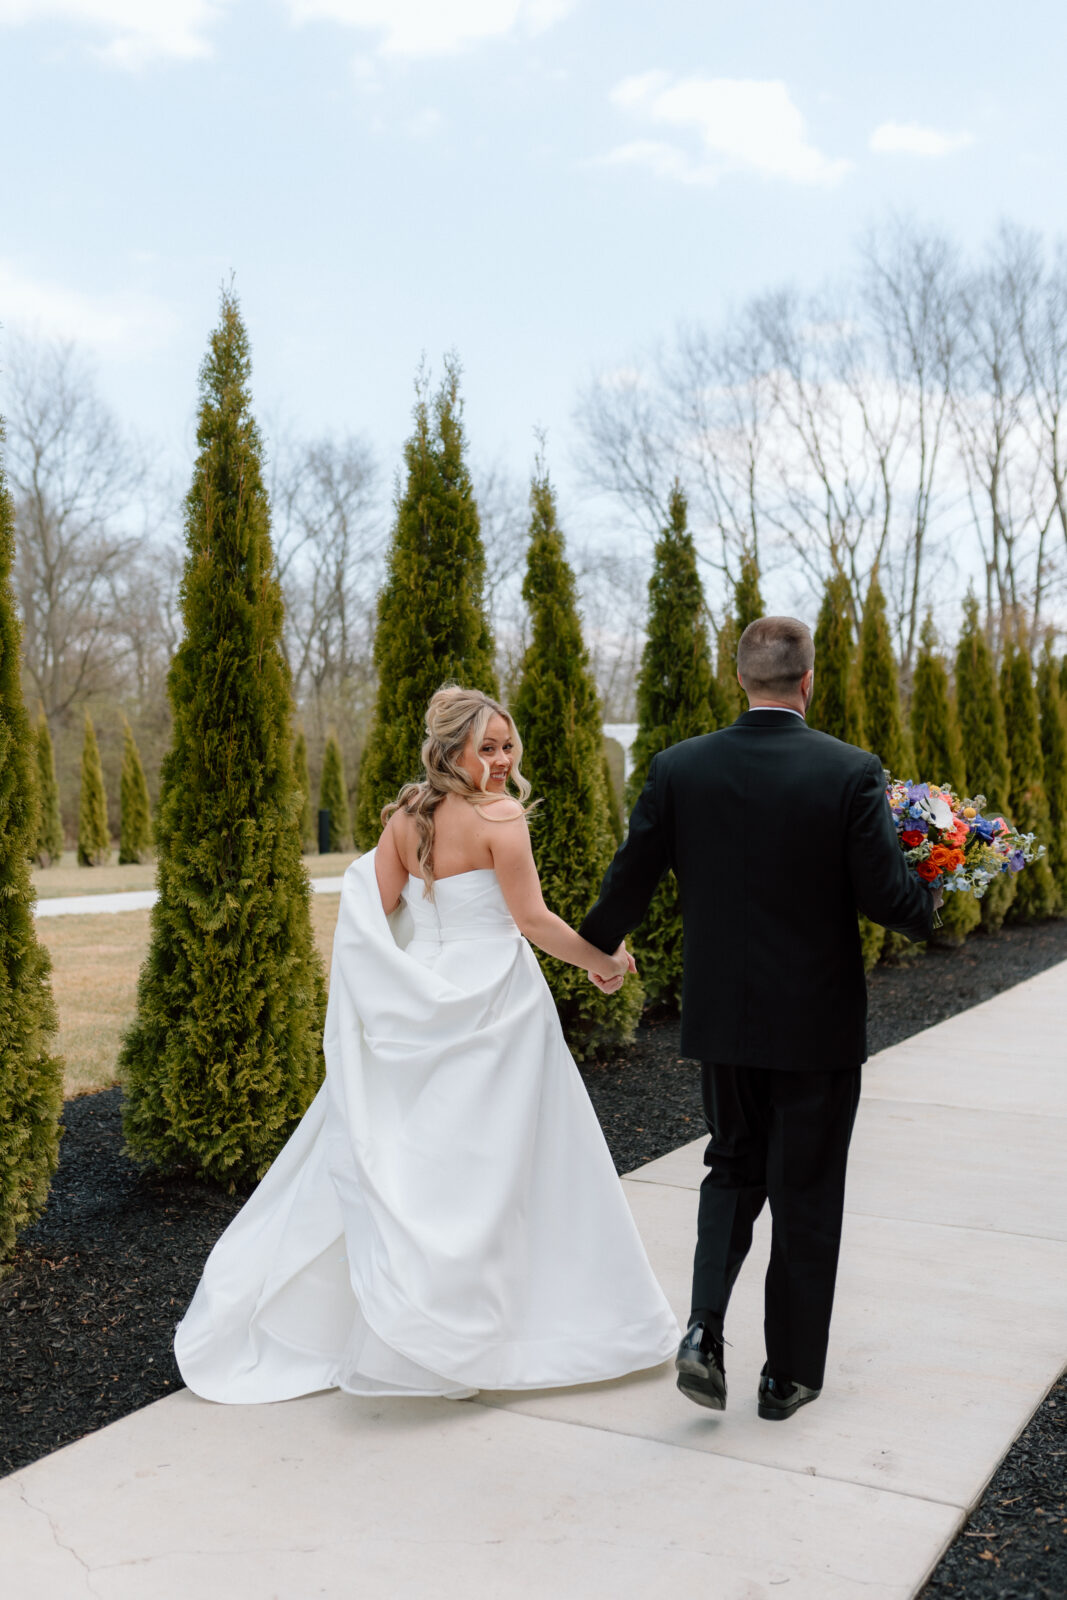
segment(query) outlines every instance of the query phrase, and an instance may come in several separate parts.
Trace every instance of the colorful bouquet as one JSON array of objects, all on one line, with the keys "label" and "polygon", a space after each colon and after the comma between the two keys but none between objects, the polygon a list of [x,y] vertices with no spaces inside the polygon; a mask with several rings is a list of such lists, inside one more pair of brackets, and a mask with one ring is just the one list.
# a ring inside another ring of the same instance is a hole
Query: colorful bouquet
[{"label": "colorful bouquet", "polygon": [[982,815],[986,797],[961,798],[946,786],[927,783],[914,784],[892,778],[887,771],[887,793],[898,836],[906,860],[920,878],[945,892],[969,892],[979,900],[996,877],[1005,872],[1016,873],[1045,854],[1046,846],[1035,843],[1034,834],[1022,834],[999,816],[988,818]]}]

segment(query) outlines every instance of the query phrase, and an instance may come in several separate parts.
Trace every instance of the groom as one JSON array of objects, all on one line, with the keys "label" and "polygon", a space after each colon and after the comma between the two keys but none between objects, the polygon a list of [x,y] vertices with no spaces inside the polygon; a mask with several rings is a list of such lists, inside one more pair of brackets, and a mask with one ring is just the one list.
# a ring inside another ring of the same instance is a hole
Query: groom
[{"label": "groom", "polygon": [[721,1411],[726,1399],[722,1330],[728,1301],[765,1199],[770,1201],[772,1236],[765,1290],[766,1361],[759,1385],[758,1413],[768,1420],[784,1419],[820,1394],[823,1378],[841,1232],[847,1154],[866,1056],[866,989],[856,912],[916,941],[930,936],[934,904],[931,891],[908,871],[898,846],[878,757],[806,727],[813,682],[814,646],[807,626],[791,617],[763,617],[745,628],[737,651],[737,672],[751,706],[730,727],[676,744],[654,757],[622,843],[580,933],[600,949],[612,952],[639,923],[665,870],[675,870],[685,930],[681,1051],[701,1063],[703,1103],[710,1136],[700,1197],[690,1322],[676,1360],[679,1389],[696,1403]]}]

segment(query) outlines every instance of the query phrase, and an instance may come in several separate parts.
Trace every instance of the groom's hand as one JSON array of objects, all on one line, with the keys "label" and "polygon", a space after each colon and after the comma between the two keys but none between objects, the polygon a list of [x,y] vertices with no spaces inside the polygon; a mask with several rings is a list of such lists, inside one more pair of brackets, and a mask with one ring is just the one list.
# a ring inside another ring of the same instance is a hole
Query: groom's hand
[{"label": "groom's hand", "polygon": [[637,969],[634,959],[623,942],[614,953],[612,959],[618,968],[613,975],[603,977],[590,970],[588,976],[591,982],[605,994],[613,994],[619,989],[628,974],[636,974]]}]

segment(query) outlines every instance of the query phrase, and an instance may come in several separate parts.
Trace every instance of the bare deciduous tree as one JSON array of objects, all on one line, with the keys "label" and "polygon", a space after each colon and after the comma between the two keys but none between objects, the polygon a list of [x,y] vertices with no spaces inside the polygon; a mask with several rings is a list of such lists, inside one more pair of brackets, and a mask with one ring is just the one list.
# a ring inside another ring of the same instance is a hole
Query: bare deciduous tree
[{"label": "bare deciduous tree", "polygon": [[8,339],[4,400],[7,429],[6,465],[14,501],[18,555],[16,580],[23,623],[25,670],[50,719],[60,718],[90,696],[114,689],[130,646],[118,621],[132,604],[133,560],[145,542],[144,509],[145,469],[136,445],[124,435],[96,391],[92,371],[73,345],[13,335]]}]

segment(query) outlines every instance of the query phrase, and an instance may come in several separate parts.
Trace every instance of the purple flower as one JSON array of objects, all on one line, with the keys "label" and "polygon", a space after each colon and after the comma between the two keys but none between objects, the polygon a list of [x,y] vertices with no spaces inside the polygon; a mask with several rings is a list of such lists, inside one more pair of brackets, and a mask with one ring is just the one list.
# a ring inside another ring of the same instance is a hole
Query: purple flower
[{"label": "purple flower", "polygon": [[1026,863],[1025,853],[1020,849],[1013,850],[1008,858],[1008,866],[1010,870],[1016,873],[1020,871]]},{"label": "purple flower", "polygon": [[921,783],[908,786],[907,791],[908,799],[913,802],[922,799],[928,799],[930,792],[928,783]]}]

